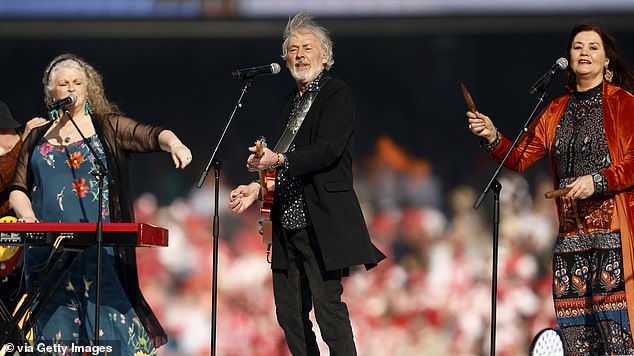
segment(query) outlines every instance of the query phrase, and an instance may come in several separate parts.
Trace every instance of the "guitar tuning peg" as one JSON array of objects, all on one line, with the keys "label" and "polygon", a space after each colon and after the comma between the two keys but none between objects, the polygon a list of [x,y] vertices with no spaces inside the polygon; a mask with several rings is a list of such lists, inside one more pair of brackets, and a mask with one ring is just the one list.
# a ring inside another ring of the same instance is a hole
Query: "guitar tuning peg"
[{"label": "guitar tuning peg", "polygon": [[258,140],[261,144],[263,147],[267,147],[266,138],[264,136],[260,136],[258,139]]}]

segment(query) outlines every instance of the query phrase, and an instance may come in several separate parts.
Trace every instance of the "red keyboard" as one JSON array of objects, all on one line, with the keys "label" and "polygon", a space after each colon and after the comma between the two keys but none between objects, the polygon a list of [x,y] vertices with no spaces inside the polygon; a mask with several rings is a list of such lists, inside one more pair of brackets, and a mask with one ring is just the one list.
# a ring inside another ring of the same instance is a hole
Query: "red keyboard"
[{"label": "red keyboard", "polygon": [[[52,245],[57,239],[62,239],[62,245],[70,247],[86,247],[96,244],[97,223],[0,223],[0,245]],[[163,247],[168,246],[168,233],[167,229],[144,223],[102,223],[103,244],[124,247]]]}]

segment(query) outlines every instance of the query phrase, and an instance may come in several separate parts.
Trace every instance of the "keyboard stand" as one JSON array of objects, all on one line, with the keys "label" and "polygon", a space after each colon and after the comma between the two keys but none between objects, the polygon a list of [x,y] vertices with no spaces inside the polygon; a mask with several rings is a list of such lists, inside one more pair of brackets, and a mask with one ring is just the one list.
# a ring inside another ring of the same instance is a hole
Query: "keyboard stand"
[{"label": "keyboard stand", "polygon": [[[49,286],[45,290],[36,307],[29,316],[27,313],[29,309],[35,302],[41,292],[43,283],[53,277],[49,277],[54,269],[50,267],[40,274],[33,288],[30,289],[15,314],[11,317],[8,323],[3,322],[0,326],[0,345],[4,345],[9,341],[25,340],[23,331],[30,330],[33,326],[33,321],[37,319],[57,288],[66,276],[73,264],[85,249],[69,248],[62,247],[63,250],[59,252],[54,252],[49,262],[49,266],[53,266],[60,261],[61,258],[68,255],[61,268]],[[23,318],[25,319],[21,328],[17,326]]]},{"label": "keyboard stand", "polygon": [[[7,308],[1,299],[0,300],[0,319],[1,323],[0,325],[9,325],[7,324],[12,318],[11,312],[7,309]],[[14,333],[16,333],[20,334],[19,330],[13,330]]]}]

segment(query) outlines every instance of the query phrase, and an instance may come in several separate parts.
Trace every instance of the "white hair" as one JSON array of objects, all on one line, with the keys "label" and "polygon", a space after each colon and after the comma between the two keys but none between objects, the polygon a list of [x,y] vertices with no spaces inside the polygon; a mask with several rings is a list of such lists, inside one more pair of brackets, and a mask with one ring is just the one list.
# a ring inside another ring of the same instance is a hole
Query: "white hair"
[{"label": "white hair", "polygon": [[327,60],[324,66],[325,70],[329,70],[334,64],[333,43],[327,31],[324,27],[317,25],[315,21],[311,18],[307,12],[305,11],[299,13],[289,20],[285,28],[283,36],[282,53],[282,57],[285,61],[287,58],[288,50],[287,46],[290,37],[297,33],[311,33],[315,35],[319,42],[321,52]]}]

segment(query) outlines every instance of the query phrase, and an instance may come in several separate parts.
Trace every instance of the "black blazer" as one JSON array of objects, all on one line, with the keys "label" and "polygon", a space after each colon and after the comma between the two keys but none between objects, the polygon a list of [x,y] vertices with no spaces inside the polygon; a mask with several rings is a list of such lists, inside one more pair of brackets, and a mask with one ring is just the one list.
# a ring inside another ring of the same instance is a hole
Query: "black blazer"
[{"label": "black blazer", "polygon": [[[327,271],[335,270],[363,264],[368,269],[373,267],[385,257],[371,242],[358,200],[353,188],[352,159],[352,149],[355,126],[354,104],[351,91],[343,81],[330,77],[327,82],[321,87],[294,140],[295,150],[286,154],[289,164],[288,174],[292,177],[301,175],[304,179],[304,192],[311,221],[317,236],[319,246]],[[286,242],[284,230],[279,223],[277,210],[280,206],[274,201],[271,216],[273,228],[272,269],[287,269],[288,259],[284,246]],[[289,95],[288,100],[282,112],[282,119],[277,130],[279,138],[289,118],[294,92]]]}]

